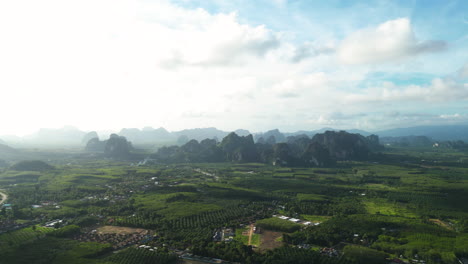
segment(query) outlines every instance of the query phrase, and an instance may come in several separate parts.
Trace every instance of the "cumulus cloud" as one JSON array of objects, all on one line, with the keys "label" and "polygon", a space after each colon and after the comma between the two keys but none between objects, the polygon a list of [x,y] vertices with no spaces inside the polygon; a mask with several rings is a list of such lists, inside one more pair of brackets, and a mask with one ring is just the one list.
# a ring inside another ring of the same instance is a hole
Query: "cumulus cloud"
[{"label": "cumulus cloud", "polygon": [[170,57],[163,60],[161,65],[167,67],[172,68],[183,65],[194,66],[223,66],[237,64],[241,64],[251,57],[256,58],[262,58],[270,51],[279,47],[280,43],[280,35],[270,30],[263,25],[254,26],[238,23],[236,13],[229,14],[203,15],[203,19],[192,19],[190,29],[185,28],[167,28],[169,34],[179,41],[172,43],[172,51]]},{"label": "cumulus cloud", "polygon": [[381,24],[374,28],[369,28],[357,31],[348,36],[341,44],[338,50],[338,57],[341,62],[346,64],[377,63],[398,60],[423,53],[442,51],[447,47],[444,41],[435,40],[419,41],[416,37],[414,33],[409,19],[405,18],[399,18],[401,19],[391,20]]}]

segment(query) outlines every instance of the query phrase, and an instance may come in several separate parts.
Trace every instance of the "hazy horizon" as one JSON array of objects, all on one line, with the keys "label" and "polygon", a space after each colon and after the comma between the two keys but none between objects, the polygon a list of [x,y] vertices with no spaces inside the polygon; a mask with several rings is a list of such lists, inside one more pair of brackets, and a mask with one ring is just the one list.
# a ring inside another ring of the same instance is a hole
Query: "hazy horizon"
[{"label": "hazy horizon", "polygon": [[[138,129],[141,131],[151,128],[155,130],[162,128],[166,130],[170,133],[178,132],[185,130],[206,129],[213,128],[226,132],[234,131],[239,130],[246,130],[253,134],[263,133],[269,131],[277,129],[283,133],[292,133],[300,131],[314,131],[324,129],[329,129],[356,130],[355,128],[348,128],[330,127],[308,128],[301,129],[289,131],[283,130],[275,127],[268,129],[260,131],[255,131],[244,128],[238,128],[230,130],[228,129],[223,129],[216,127],[189,127],[180,129],[172,130],[162,127],[153,127],[149,126],[139,127],[124,127],[116,129],[87,130],[81,129],[78,127],[70,125],[54,128],[44,128],[46,127],[36,129],[31,132],[23,134],[0,134],[0,139],[5,136],[27,137],[38,133],[44,130],[52,131],[71,130],[76,130],[88,133],[91,132],[96,132],[99,134],[105,135],[113,133],[119,133],[123,129]],[[373,131],[365,131],[368,132],[375,132]]]},{"label": "hazy horizon", "polygon": [[[288,131],[275,127],[259,131],[250,130],[245,128],[237,128],[232,130],[215,127],[189,127],[181,129],[172,130],[162,127],[153,127],[149,126],[141,127],[124,127],[116,129],[88,130],[84,130],[74,126],[68,125],[63,127],[53,128],[40,128],[26,134],[0,134],[0,140],[5,139],[7,140],[15,138],[22,139],[32,139],[31,137],[39,136],[41,132],[56,132],[77,131],[86,133],[95,132],[100,136],[98,137],[107,138],[111,133],[119,134],[124,129],[138,129],[139,131],[143,131],[151,129],[156,130],[161,128],[170,133],[177,133],[186,130],[195,130],[199,129],[201,130],[213,128],[223,132],[234,132],[238,130],[247,130],[251,135],[266,133],[266,132],[278,129],[282,134],[293,134],[301,131],[308,132],[313,132],[330,129],[331,130],[341,130],[349,132],[360,131],[370,133],[375,133],[392,131],[394,129],[408,129],[424,127],[432,127],[430,128],[445,127],[440,125],[428,126],[416,126],[400,127],[378,130],[368,130],[349,127],[349,128],[326,126],[315,128],[307,128]],[[468,124],[456,124],[450,127],[456,126],[460,126],[464,128],[468,128]]]},{"label": "hazy horizon", "polygon": [[68,123],[84,131],[119,130],[123,128],[163,127],[171,131],[200,127],[214,127],[228,132],[241,128],[254,132],[277,128],[283,131],[314,130],[326,127],[372,131],[422,125],[468,124],[468,19],[465,1],[299,1],[277,0],[273,1],[159,0],[152,1],[108,0],[88,1],[41,0],[0,1],[0,75],[2,124],[0,135],[27,135],[35,132],[41,127],[61,128]]}]

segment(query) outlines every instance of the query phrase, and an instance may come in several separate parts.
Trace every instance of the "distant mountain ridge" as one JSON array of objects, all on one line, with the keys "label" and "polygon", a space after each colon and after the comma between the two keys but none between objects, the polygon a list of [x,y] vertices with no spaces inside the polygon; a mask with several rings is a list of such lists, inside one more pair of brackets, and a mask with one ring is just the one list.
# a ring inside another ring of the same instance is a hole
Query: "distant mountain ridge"
[{"label": "distant mountain ridge", "polygon": [[24,147],[22,146],[43,147],[50,146],[54,147],[65,146],[76,146],[80,145],[83,138],[87,133],[76,128],[71,126],[67,126],[62,128],[57,129],[41,128],[38,132],[22,137],[14,136],[2,136],[2,138],[8,145],[19,146]]},{"label": "distant mountain ridge", "polygon": [[[7,160],[11,158],[17,157],[20,153],[19,151],[9,146],[4,144],[0,144],[0,164],[5,163],[1,161],[3,160]],[[2,167],[1,164],[0,167]]]},{"label": "distant mountain ridge", "polygon": [[28,140],[33,141],[40,141],[44,145],[64,145],[70,143],[68,142],[73,142],[79,139],[78,143],[82,141],[81,140],[86,134],[86,133],[74,127],[67,126],[60,129],[50,129],[42,128],[36,133],[27,137]]},{"label": "distant mountain ridge", "polygon": [[0,153],[16,153],[17,151],[16,149],[9,147],[10,146],[4,144],[0,144]]},{"label": "distant mountain ridge", "polygon": [[336,131],[334,132],[344,131],[355,134],[360,134],[364,136],[369,136],[374,134],[382,138],[385,137],[405,137],[424,136],[435,141],[453,141],[460,140],[468,142],[468,125],[452,125],[448,126],[419,126],[404,128],[399,128],[377,131],[372,133],[367,131],[356,129],[344,129],[324,128],[317,130],[306,131],[302,130],[297,132],[283,133],[279,132],[277,129],[268,131],[264,133],[256,133],[254,136],[255,139],[260,138],[260,135],[276,135],[278,132],[287,138],[291,136],[305,135],[312,137],[317,134],[323,133],[327,131]]},{"label": "distant mountain ridge", "polygon": [[419,126],[404,128],[399,128],[380,131],[374,132],[381,137],[390,137],[413,136],[425,136],[431,138],[432,140],[447,141],[462,140],[468,143],[468,125],[452,125],[448,126]]},{"label": "distant mountain ridge", "polygon": [[[194,139],[200,141],[207,139],[213,139],[220,140],[228,135],[231,132],[223,131],[213,127],[205,128],[200,128],[186,129],[179,131],[170,132],[163,128],[155,129],[151,127],[146,127],[141,130],[137,128],[125,128],[121,130],[118,134],[127,138],[127,139],[135,144],[148,144],[162,142],[174,142],[181,137],[186,137],[188,141]],[[232,132],[242,136],[246,136],[250,134],[250,132],[246,130],[239,129]]]},{"label": "distant mountain ridge", "polygon": [[[278,129],[273,129],[265,132],[253,133],[243,129],[239,129],[234,131],[224,131],[213,127],[205,128],[196,128],[170,132],[162,127],[155,129],[151,127],[146,127],[142,129],[134,128],[123,128],[117,134],[126,138],[135,145],[154,144],[173,144],[181,137],[186,139],[184,143],[193,139],[200,141],[207,139],[214,139],[219,141],[232,132],[240,136],[245,136],[252,134],[255,142],[272,140],[276,143],[286,142],[288,137],[295,136],[306,135],[311,138],[315,135],[327,131],[340,131],[367,136],[374,134],[382,138],[387,137],[424,136],[436,141],[451,141],[462,140],[468,143],[468,125],[452,125],[448,126],[420,126],[383,130],[371,133],[367,131],[355,129],[344,129],[324,128],[316,130],[301,130],[294,132],[282,132]],[[84,146],[91,138],[96,137],[97,132],[85,132],[73,127],[68,126],[60,129],[42,129],[35,133],[24,137],[10,136],[2,136],[3,144],[15,147],[30,146]]]},{"label": "distant mountain ridge", "polygon": [[327,131],[336,131],[334,132],[344,131],[355,134],[360,134],[364,136],[368,136],[372,134],[377,134],[366,131],[357,129],[338,129],[327,127],[316,130],[314,130],[308,131],[302,130],[295,132],[283,133],[286,137],[290,136],[294,136],[301,135],[301,134],[306,135],[312,138],[315,134],[324,133]]}]

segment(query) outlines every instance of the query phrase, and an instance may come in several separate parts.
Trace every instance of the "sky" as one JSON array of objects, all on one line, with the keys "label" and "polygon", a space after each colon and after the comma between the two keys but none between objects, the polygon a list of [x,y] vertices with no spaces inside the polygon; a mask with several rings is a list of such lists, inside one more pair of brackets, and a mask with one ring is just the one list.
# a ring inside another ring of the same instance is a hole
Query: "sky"
[{"label": "sky", "polygon": [[16,0],[0,2],[0,134],[29,134],[41,128],[58,128],[71,125],[83,130],[119,130],[124,127],[164,127],[170,131],[200,127],[216,127],[227,131],[241,128],[256,132],[277,128],[286,132],[317,129],[324,127],[361,129],[370,131],[422,125],[468,124],[468,3],[464,0],[387,0],[377,1],[241,0]]}]

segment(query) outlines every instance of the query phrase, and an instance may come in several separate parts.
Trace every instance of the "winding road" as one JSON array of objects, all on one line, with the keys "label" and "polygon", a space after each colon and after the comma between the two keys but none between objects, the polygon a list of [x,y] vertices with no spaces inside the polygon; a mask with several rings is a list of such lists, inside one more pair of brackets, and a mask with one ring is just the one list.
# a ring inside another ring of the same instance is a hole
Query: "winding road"
[{"label": "winding road", "polygon": [[8,196],[8,195],[0,191],[0,195],[1,197],[0,201],[0,205],[2,204],[7,200]]}]

